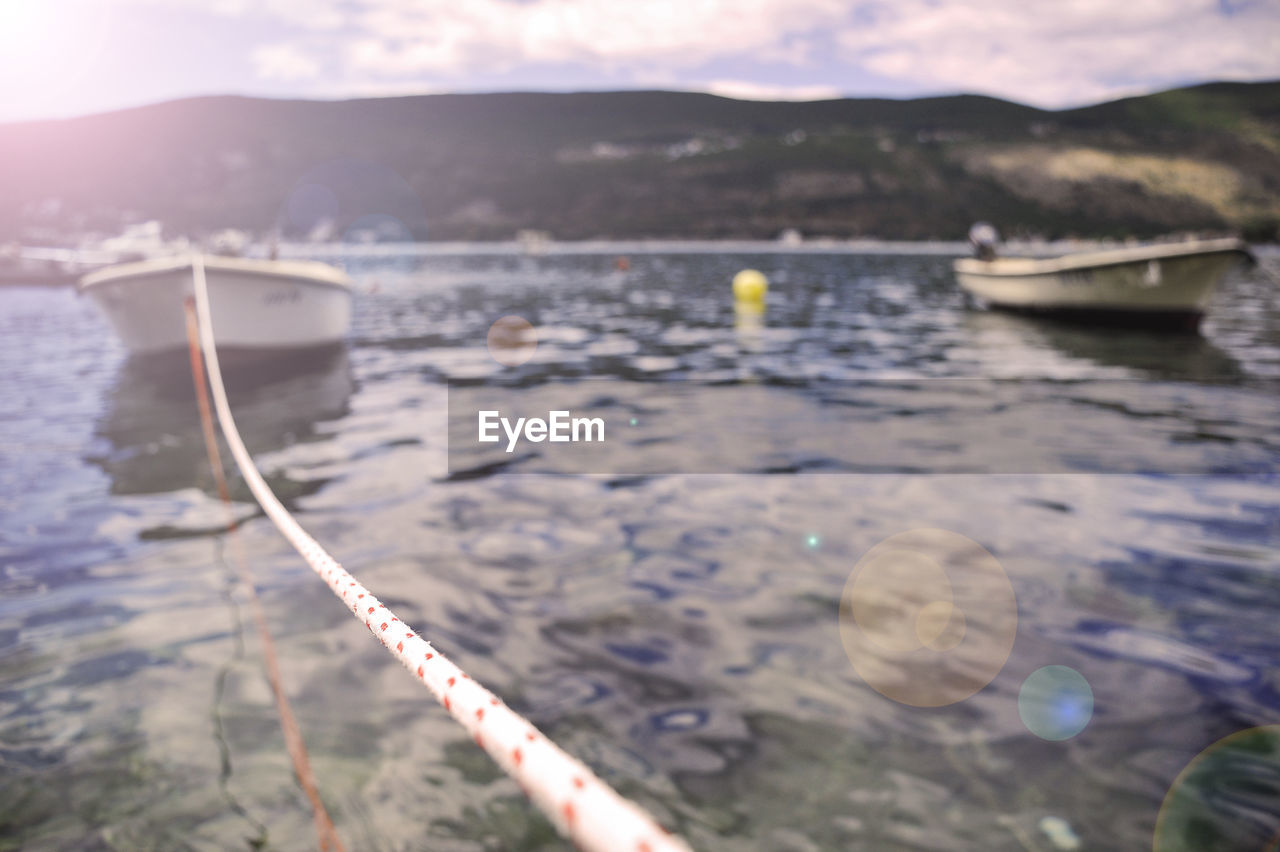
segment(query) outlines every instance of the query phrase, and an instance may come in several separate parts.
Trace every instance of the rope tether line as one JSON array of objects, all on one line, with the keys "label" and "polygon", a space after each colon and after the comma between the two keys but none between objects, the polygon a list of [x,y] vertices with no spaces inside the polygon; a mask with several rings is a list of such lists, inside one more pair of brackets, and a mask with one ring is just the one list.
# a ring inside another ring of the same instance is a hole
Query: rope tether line
[{"label": "rope tether line", "polygon": [[522,789],[558,830],[581,848],[595,852],[686,852],[690,847],[657,824],[645,811],[620,796],[581,762],[573,758],[421,638],[331,557],[297,522],[274,495],[255,466],[235,426],[225,392],[215,345],[203,259],[198,253],[192,257],[193,285],[200,343],[204,353],[214,407],[225,438],[244,480],[269,519],[321,578],[388,651],[423,682],[443,706]]},{"label": "rope tether line", "polygon": [[312,808],[319,849],[323,852],[346,852],[343,845],[319,795],[303,738],[283,688],[275,647],[240,538],[236,533],[237,526],[218,448],[209,406],[209,398],[198,336],[196,309],[193,299],[187,298],[184,304],[193,378],[205,445],[218,492],[227,514],[227,535],[233,551],[233,560],[241,583],[247,590],[253,617],[257,628],[268,675],[288,753],[298,780]]}]

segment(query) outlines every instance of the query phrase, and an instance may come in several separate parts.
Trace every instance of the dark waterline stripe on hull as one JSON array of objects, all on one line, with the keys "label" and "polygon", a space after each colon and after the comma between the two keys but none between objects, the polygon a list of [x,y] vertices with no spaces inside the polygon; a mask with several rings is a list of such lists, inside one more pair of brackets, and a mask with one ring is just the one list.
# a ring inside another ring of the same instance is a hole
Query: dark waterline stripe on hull
[{"label": "dark waterline stripe on hull", "polygon": [[1198,333],[1204,312],[1196,310],[1152,310],[1101,308],[1029,306],[988,303],[987,306],[993,310],[1050,320],[1076,325],[1091,325],[1112,328],[1124,328],[1187,333]]}]

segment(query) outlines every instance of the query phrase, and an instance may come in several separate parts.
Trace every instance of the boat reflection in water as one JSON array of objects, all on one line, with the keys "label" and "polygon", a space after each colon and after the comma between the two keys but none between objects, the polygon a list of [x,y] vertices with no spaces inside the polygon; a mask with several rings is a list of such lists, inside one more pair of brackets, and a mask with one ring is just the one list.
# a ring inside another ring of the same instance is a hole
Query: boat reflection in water
[{"label": "boat reflection in water", "polygon": [[[111,493],[118,495],[164,493],[197,485],[208,493],[216,493],[204,444],[188,355],[183,351],[133,357],[124,363],[105,405],[105,412],[95,426],[95,448],[86,460],[102,469],[111,479]],[[345,344],[318,349],[296,350],[222,365],[230,406],[248,450],[256,456],[317,438],[316,424],[347,415],[354,384]],[[224,449],[223,462],[231,475],[234,464]]]},{"label": "boat reflection in water", "polygon": [[1045,367],[1027,354],[1032,351],[1047,352],[1064,358],[1050,373],[1060,378],[1070,378],[1076,368],[1084,368],[1078,378],[1100,378],[1099,373],[1121,377],[1212,383],[1236,383],[1245,379],[1246,371],[1233,356],[1203,336],[1171,335],[1143,329],[1093,328],[1076,323],[1000,312],[969,312],[964,319],[972,340],[979,341],[993,367],[1004,361],[1014,361],[1021,369],[1039,370]]}]

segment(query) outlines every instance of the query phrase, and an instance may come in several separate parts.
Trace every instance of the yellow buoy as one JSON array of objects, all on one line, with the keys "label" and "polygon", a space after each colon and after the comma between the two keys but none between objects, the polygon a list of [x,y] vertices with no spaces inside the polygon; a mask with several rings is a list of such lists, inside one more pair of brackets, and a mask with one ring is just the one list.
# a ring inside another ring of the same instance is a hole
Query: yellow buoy
[{"label": "yellow buoy", "polygon": [[756,303],[763,302],[768,288],[768,282],[763,273],[753,269],[744,269],[736,274],[733,279],[732,286],[735,299],[740,302]]}]

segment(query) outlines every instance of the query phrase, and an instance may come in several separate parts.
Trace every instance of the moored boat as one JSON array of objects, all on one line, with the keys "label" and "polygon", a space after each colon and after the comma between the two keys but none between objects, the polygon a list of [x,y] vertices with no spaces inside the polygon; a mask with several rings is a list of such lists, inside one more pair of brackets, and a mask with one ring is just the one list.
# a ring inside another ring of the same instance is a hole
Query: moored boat
[{"label": "moored boat", "polygon": [[961,287],[988,307],[1105,323],[1191,329],[1197,328],[1214,291],[1228,270],[1243,259],[1253,259],[1244,241],[1228,238],[1128,247],[1046,258],[996,258],[990,244],[974,238],[979,256],[955,260],[954,269]]},{"label": "moored boat", "polygon": [[[315,261],[268,260],[206,255],[203,259],[215,337],[221,350],[274,350],[322,347],[342,342],[350,327],[352,294],[351,281],[341,269]],[[99,306],[126,347],[138,355],[187,347],[184,300],[192,294],[193,255],[182,255],[111,266],[85,275],[77,288]]]}]

